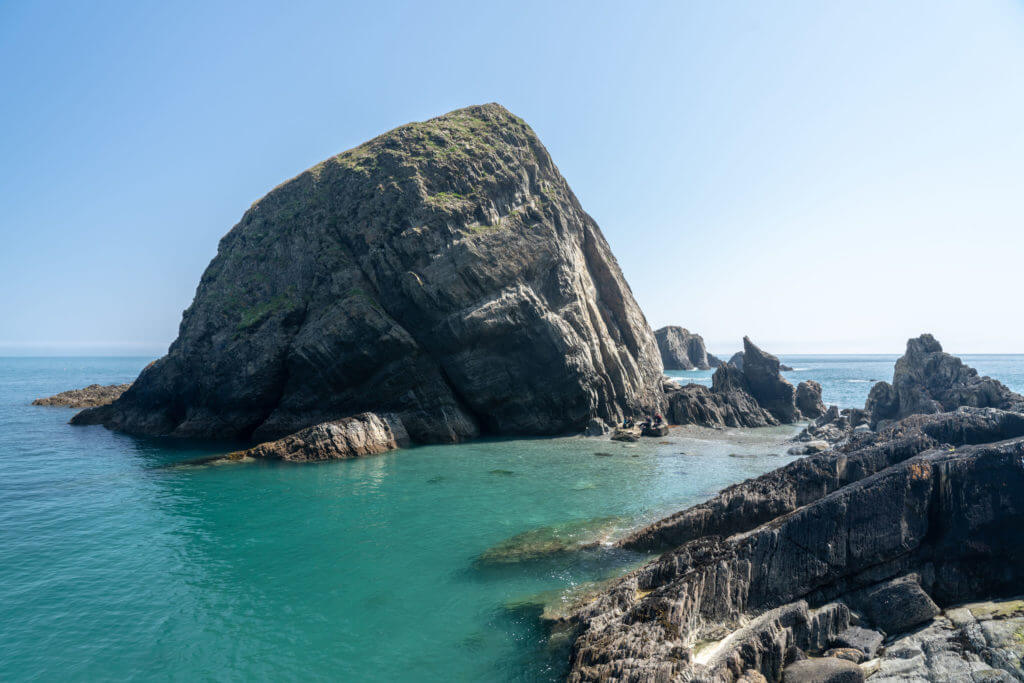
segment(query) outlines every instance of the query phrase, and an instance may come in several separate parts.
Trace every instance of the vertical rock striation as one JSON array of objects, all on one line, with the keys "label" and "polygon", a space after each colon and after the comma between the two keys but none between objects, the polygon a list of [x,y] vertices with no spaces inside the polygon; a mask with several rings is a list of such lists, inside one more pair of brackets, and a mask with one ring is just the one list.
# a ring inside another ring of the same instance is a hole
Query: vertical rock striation
[{"label": "vertical rock striation", "polygon": [[309,426],[368,411],[391,415],[418,442],[452,442],[485,432],[499,434],[551,434],[583,429],[592,416],[616,423],[623,415],[662,409],[661,364],[655,340],[596,222],[586,214],[532,129],[501,106],[490,104],[462,109],[428,121],[405,125],[309,169],[258,200],[220,243],[167,355],[142,372],[132,387],[110,406],[84,411],[73,422],[153,435],[273,439]]}]

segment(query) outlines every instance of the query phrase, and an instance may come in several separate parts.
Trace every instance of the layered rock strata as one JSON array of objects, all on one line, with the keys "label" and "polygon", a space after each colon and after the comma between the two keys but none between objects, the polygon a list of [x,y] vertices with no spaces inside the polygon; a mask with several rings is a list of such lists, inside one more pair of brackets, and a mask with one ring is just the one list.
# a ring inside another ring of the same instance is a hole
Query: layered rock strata
[{"label": "layered rock strata", "polygon": [[145,370],[117,402],[76,415],[74,424],[98,424],[136,434],[265,440],[367,411],[396,416],[415,442],[452,442],[481,434],[553,434],[582,430],[593,416],[614,424],[623,417],[665,409],[658,346],[596,222],[586,214],[531,127],[497,104],[465,108],[428,121],[403,126],[307,170],[255,202],[219,245],[167,355]]}]

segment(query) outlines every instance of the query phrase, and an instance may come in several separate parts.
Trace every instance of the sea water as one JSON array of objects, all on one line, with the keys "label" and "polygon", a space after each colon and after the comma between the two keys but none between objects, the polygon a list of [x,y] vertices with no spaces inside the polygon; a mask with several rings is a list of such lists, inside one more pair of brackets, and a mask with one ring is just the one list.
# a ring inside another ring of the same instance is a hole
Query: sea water
[{"label": "sea water", "polygon": [[[66,424],[74,410],[28,406],[31,399],[90,384],[131,381],[150,358],[0,358],[0,680],[167,680],[524,681],[559,680],[565,673],[567,650],[538,617],[594,582],[616,576],[646,558],[600,546],[631,528],[707,498],[727,485],[791,462],[784,442],[799,429],[793,426],[755,430],[677,429],[669,437],[626,444],[578,437],[481,441],[462,445],[421,447],[367,458],[320,464],[251,463],[201,464],[201,459],[229,449],[226,444],[172,443]],[[873,379],[890,379],[893,357],[807,357],[784,357],[795,369],[788,378],[820,380],[827,401],[861,406]],[[976,357],[968,362],[1019,390],[1024,389],[1024,360],[1014,357]],[[710,382],[710,373],[675,373],[694,381]]]}]

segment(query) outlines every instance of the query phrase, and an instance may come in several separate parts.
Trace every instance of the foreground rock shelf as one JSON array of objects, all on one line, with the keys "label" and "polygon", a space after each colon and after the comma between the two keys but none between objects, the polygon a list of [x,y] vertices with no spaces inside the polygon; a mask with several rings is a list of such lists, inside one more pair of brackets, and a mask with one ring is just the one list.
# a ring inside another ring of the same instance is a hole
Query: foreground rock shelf
[{"label": "foreground rock shelf", "polygon": [[911,341],[894,374],[900,396],[932,397],[899,420],[877,420],[878,432],[866,425],[870,411],[830,411],[821,419],[845,424],[840,445],[726,489],[710,500],[666,518],[618,541],[619,548],[667,553],[626,576],[573,613],[565,622],[574,632],[569,681],[855,681],[1024,680],[1024,614],[1020,601],[1008,600],[1024,590],[1024,414],[1016,409],[1023,399],[994,380],[979,377],[927,336]]}]

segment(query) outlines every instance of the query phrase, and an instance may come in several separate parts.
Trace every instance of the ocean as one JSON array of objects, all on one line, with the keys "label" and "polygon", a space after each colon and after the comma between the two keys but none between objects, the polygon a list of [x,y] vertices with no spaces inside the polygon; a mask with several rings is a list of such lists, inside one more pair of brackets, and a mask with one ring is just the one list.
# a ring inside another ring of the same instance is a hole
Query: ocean
[{"label": "ocean", "polygon": [[[196,460],[231,449],[216,443],[171,443],[116,434],[99,427],[70,427],[73,410],[29,406],[32,399],[93,383],[130,382],[151,358],[0,358],[0,681],[188,680],[515,681],[561,680],[567,657],[564,641],[550,638],[538,615],[594,582],[616,576],[646,559],[638,554],[577,547],[613,538],[629,529],[707,498],[723,487],[790,462],[784,442],[800,429],[794,426],[752,430],[677,429],[665,439],[626,444],[577,437],[481,441],[462,445],[422,447],[354,460],[317,464],[254,463],[196,464]],[[826,402],[861,407],[873,380],[890,379],[895,356],[787,356],[790,381],[821,381]],[[1024,392],[1024,356],[964,356],[966,362]],[[710,383],[710,372],[669,373],[686,381]]]}]

